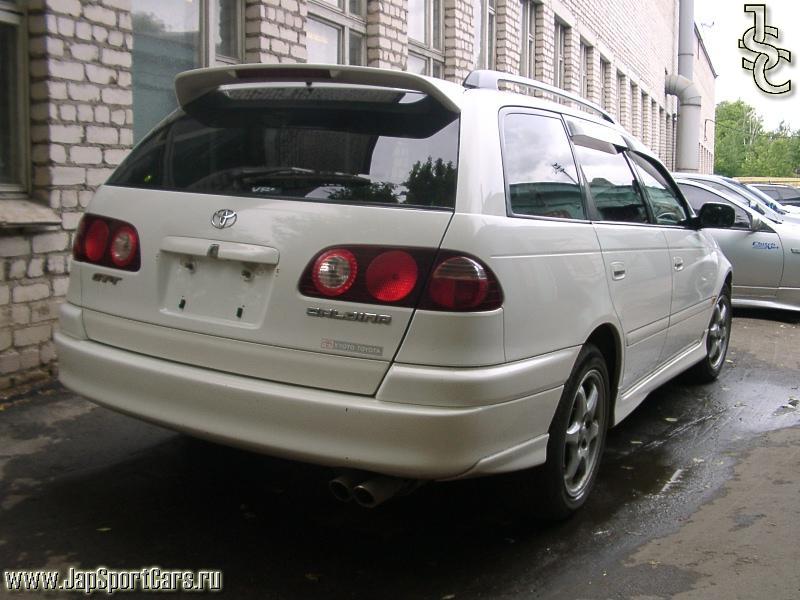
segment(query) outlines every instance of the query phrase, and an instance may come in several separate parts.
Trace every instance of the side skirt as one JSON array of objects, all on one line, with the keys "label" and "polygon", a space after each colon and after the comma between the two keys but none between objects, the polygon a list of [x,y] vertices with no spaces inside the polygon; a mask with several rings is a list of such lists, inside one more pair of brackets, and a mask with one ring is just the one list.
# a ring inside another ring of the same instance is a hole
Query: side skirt
[{"label": "side skirt", "polygon": [[703,359],[706,354],[706,335],[704,334],[701,340],[688,348],[660,367],[650,375],[635,384],[627,390],[621,393],[616,403],[613,417],[612,426],[616,425],[631,413],[652,391],[689,368]]}]

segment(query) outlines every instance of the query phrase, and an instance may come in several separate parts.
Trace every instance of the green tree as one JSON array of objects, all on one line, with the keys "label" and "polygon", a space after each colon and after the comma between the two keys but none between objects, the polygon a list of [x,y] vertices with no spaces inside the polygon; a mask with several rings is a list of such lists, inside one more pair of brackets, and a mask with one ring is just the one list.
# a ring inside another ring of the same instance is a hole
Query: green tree
[{"label": "green tree", "polygon": [[746,164],[748,168],[748,174],[759,176],[787,177],[794,175],[794,171],[800,164],[798,160],[798,148],[800,144],[800,132],[793,132],[782,122],[777,130],[760,135],[754,146],[752,155]]},{"label": "green tree", "polygon": [[734,102],[724,101],[719,103],[716,108],[715,147],[715,173],[730,176],[751,175],[747,172],[751,169],[755,160],[755,148],[760,138],[763,134],[763,121],[754,108],[740,99]]},{"label": "green tree", "polygon": [[425,162],[418,161],[414,164],[407,180],[404,184],[408,190],[406,198],[406,203],[425,206],[434,205],[453,205],[455,200],[454,195],[456,187],[456,170],[452,162],[446,163],[440,158],[435,161],[429,156]]}]

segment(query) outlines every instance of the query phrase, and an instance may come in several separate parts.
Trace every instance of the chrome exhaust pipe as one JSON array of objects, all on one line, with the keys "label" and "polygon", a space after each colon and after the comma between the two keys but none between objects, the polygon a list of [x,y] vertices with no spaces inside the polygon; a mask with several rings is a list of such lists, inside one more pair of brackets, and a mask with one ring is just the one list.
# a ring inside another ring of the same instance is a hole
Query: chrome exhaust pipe
[{"label": "chrome exhaust pipe", "polygon": [[353,488],[368,478],[369,474],[359,471],[346,471],[330,481],[328,486],[331,493],[336,499],[342,502],[348,502],[354,498]]},{"label": "chrome exhaust pipe", "polygon": [[421,484],[417,481],[385,476],[377,476],[353,487],[353,497],[360,506],[368,508],[374,508],[385,502],[398,494],[408,494]]}]

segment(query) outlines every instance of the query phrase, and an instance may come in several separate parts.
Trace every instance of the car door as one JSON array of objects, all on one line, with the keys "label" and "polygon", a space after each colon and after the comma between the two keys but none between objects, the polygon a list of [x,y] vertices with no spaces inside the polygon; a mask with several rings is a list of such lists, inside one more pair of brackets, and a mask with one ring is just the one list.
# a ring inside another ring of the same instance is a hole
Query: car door
[{"label": "car door", "polygon": [[782,241],[776,232],[764,221],[759,229],[754,231],[752,227],[753,217],[758,213],[733,202],[720,193],[706,187],[682,181],[679,186],[693,208],[698,211],[706,202],[719,202],[732,206],[736,214],[735,222],[731,228],[713,228],[707,229],[718,243],[726,256],[733,266],[733,299],[770,299],[775,297],[782,278],[784,265],[784,254]]},{"label": "car door", "polygon": [[615,310],[623,328],[625,343],[625,357],[620,389],[624,391],[653,371],[658,364],[666,338],[671,298],[671,267],[666,239],[660,228],[653,226],[645,203],[628,161],[618,145],[584,136],[574,136],[575,152],[589,195],[590,207],[606,270],[606,276]]},{"label": "car door", "polygon": [[647,157],[631,152],[629,156],[637,174],[652,212],[654,221],[662,230],[667,240],[671,265],[672,286],[669,329],[660,362],[665,362],[700,341],[708,324],[712,307],[711,299],[716,295],[716,275],[719,269],[719,259],[707,234],[688,226],[686,221],[691,212],[677,190],[673,181],[662,167]]}]

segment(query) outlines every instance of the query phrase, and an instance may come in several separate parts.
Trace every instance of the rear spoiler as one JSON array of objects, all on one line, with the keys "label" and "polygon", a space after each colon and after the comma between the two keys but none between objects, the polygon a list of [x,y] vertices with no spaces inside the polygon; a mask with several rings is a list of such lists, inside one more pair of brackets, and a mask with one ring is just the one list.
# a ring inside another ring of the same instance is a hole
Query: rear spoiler
[{"label": "rear spoiler", "polygon": [[251,83],[296,82],[325,82],[383,87],[421,92],[431,96],[451,112],[460,112],[460,108],[451,95],[442,89],[442,85],[428,78],[412,73],[357,66],[306,64],[283,64],[275,65],[253,64],[237,65],[190,70],[177,75],[175,81],[175,89],[178,102],[182,108],[200,97],[225,85]]}]

